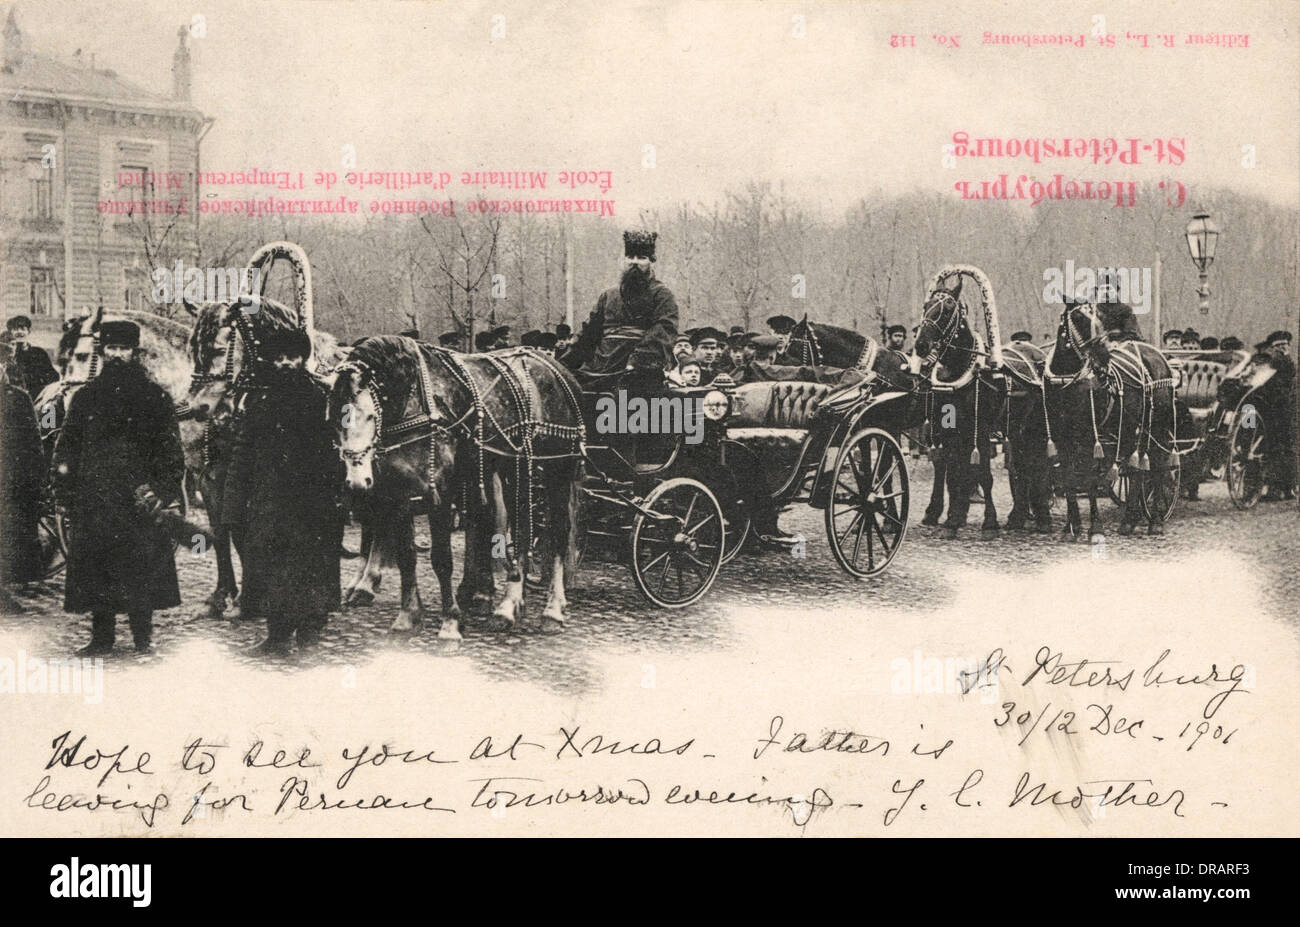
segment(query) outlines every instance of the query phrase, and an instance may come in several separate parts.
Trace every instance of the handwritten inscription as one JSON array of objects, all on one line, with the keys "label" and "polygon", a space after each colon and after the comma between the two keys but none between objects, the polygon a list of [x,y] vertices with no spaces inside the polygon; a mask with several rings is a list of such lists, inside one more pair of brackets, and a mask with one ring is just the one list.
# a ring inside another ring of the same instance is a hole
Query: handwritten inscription
[{"label": "handwritten inscription", "polygon": [[[354,820],[357,815],[422,815],[424,820],[454,821],[457,816],[554,815],[567,806],[630,816],[651,808],[771,816],[805,832],[832,817],[864,832],[917,826],[937,813],[971,815],[998,808],[1019,815],[1045,807],[1078,810],[1083,824],[1107,815],[1156,815],[1179,819],[1220,814],[1233,803],[1224,786],[1190,785],[1176,764],[1161,780],[1135,765],[1150,753],[1231,756],[1247,736],[1238,713],[1252,689],[1246,665],[1226,661],[1189,663],[1168,648],[1139,662],[1071,652],[1045,644],[1020,656],[995,647],[981,660],[954,664],[944,712],[903,727],[875,719],[869,702],[857,716],[818,720],[771,712],[756,722],[739,719],[730,739],[712,742],[680,729],[667,732],[614,730],[589,720],[541,730],[494,731],[430,742],[275,743],[276,737],[196,736],[177,744],[102,743],[90,732],[64,730],[49,738],[42,769],[21,803],[31,812],[117,817],[149,831],[186,832],[253,818]],[[1105,743],[1108,763],[1124,763],[1124,769],[1055,763],[1060,746]],[[981,747],[1018,750],[1022,761],[992,769]]]}]

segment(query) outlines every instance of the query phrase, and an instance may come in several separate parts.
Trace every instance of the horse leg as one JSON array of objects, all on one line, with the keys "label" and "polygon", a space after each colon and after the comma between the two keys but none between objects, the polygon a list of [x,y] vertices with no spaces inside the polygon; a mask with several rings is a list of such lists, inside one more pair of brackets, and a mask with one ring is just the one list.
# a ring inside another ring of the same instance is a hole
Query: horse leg
[{"label": "horse leg", "polygon": [[[451,546],[452,514],[451,503],[443,501],[430,502],[428,509],[428,524],[430,535],[430,560],[439,584],[442,620],[438,635],[439,640],[461,640],[460,626],[461,612],[456,600],[452,582],[454,562]],[[444,494],[439,494],[439,500],[449,498]]]},{"label": "horse leg", "polygon": [[935,448],[932,456],[934,474],[930,498],[921,525],[932,527],[938,527],[944,508],[944,498],[947,464],[946,458],[947,452],[945,448]]},{"label": "horse leg", "polygon": [[963,442],[954,440],[950,449],[947,467],[948,516],[944,523],[945,537],[952,539],[958,536],[959,529],[966,524],[970,505],[970,494],[978,478],[976,467],[963,458]]},{"label": "horse leg", "polygon": [[366,606],[373,603],[379,588],[382,575],[383,550],[387,539],[384,533],[389,528],[383,519],[371,513],[363,523],[361,545],[362,556],[360,569],[344,598],[344,604],[348,606]]},{"label": "horse leg", "polygon": [[216,557],[218,574],[216,589],[208,601],[208,613],[211,618],[223,617],[227,603],[233,604],[238,594],[233,564],[230,533],[225,527],[213,530],[213,546]]},{"label": "horse leg", "polygon": [[1062,540],[1076,540],[1082,535],[1082,522],[1078,496],[1080,491],[1079,481],[1076,477],[1075,449],[1072,443],[1063,443],[1061,462],[1063,479],[1066,489],[1067,514],[1062,533]]},{"label": "horse leg", "polygon": [[516,625],[524,613],[523,578],[514,539],[510,534],[510,510],[507,505],[504,484],[500,473],[494,471],[491,481],[493,520],[495,531],[494,541],[505,539],[506,592],[502,600],[493,611],[494,630],[508,630]]},{"label": "horse leg", "polygon": [[991,442],[986,441],[981,452],[981,461],[978,467],[979,478],[984,498],[984,517],[982,525],[982,538],[987,540],[997,536],[1000,526],[998,522],[996,508],[993,498],[994,479],[991,462]]},{"label": "horse leg", "polygon": [[1023,531],[1027,526],[1028,490],[1026,479],[1026,470],[1022,457],[1022,437],[1008,434],[1004,451],[1009,487],[1012,494],[1012,506],[1006,521],[1007,529],[1013,531]]},{"label": "horse leg", "polygon": [[392,632],[408,632],[423,621],[423,610],[416,579],[416,550],[414,540],[413,519],[404,511],[394,520],[393,539],[395,553],[401,581],[400,604],[398,615],[390,628]]},{"label": "horse leg", "polygon": [[1025,485],[1025,495],[1038,532],[1050,532],[1052,527],[1051,500],[1053,489],[1051,483],[1051,465],[1047,455],[1046,436],[1036,436],[1031,437],[1022,435],[1023,460],[1022,479]]},{"label": "horse leg", "polygon": [[566,479],[550,481],[556,483],[548,490],[548,505],[551,516],[548,520],[549,545],[552,552],[551,573],[546,606],[542,614],[544,632],[562,631],[568,606],[565,594],[566,566],[576,560],[577,530],[580,474],[577,463],[568,464],[569,472]]},{"label": "horse leg", "polygon": [[1163,513],[1167,507],[1167,500],[1169,495],[1170,465],[1169,455],[1157,447],[1153,441],[1149,454],[1151,471],[1146,476],[1152,481],[1153,501],[1148,519],[1148,536],[1158,536],[1164,533]]}]

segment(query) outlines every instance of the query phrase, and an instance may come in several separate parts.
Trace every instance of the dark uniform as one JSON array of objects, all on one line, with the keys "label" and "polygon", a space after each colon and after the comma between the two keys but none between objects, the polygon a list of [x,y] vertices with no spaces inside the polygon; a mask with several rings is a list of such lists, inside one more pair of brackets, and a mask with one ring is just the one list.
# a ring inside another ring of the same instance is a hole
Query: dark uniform
[{"label": "dark uniform", "polygon": [[1296,457],[1295,398],[1296,365],[1288,355],[1276,349],[1283,343],[1289,345],[1292,339],[1289,332],[1279,331],[1269,336],[1268,343],[1271,353],[1262,362],[1272,366],[1276,372],[1258,391],[1257,396],[1265,426],[1262,450],[1264,457],[1264,478],[1268,488],[1264,498],[1267,502],[1293,499],[1297,481]]},{"label": "dark uniform", "polygon": [[[222,516],[223,524],[243,529],[241,618],[266,618],[268,635],[262,650],[285,653],[296,635],[299,646],[314,644],[340,597],[339,552],[343,535],[342,498],[343,468],[333,444],[333,431],[326,419],[326,395],[306,370],[269,370],[266,393],[249,400],[244,421],[237,437],[226,482]],[[283,332],[262,339],[267,358],[286,350],[304,358],[310,346],[304,334],[302,347],[279,345]]]},{"label": "dark uniform", "polygon": [[0,584],[18,584],[40,580],[43,574],[38,529],[45,472],[45,459],[31,399],[26,392],[6,381],[10,366],[0,373],[0,527]]},{"label": "dark uniform", "polygon": [[[105,362],[102,372],[73,395],[53,457],[53,485],[56,501],[67,510],[70,527],[64,607],[67,612],[91,612],[93,616],[92,641],[86,653],[101,653],[113,649],[117,613],[128,613],[136,650],[148,650],[152,638],[152,611],[181,605],[172,540],[136,499],[137,492],[146,486],[165,506],[180,500],[185,461],[172,400],[135,360],[128,362]],[[101,344],[138,346],[139,329],[132,322],[112,321],[101,324]]]}]

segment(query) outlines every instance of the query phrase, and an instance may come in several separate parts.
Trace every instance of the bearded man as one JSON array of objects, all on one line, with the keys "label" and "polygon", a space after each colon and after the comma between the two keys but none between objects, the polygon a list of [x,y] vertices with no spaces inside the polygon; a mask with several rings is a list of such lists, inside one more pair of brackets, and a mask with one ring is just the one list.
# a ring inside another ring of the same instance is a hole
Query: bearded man
[{"label": "bearded man", "polygon": [[137,653],[151,652],[153,611],[181,605],[172,539],[152,516],[155,509],[176,503],[181,497],[185,461],[171,397],[146,372],[138,359],[140,328],[131,321],[106,321],[98,329],[104,358],[102,371],[74,394],[52,459],[55,502],[67,511],[70,532],[65,589],[65,611],[92,613],[92,640],[77,655],[101,655],[113,651],[117,614],[127,613]]},{"label": "bearded man", "polygon": [[671,290],[655,278],[654,269],[657,233],[637,230],[624,232],[625,265],[619,285],[603,292],[578,338],[560,360],[588,378],[632,369],[660,379],[672,356],[671,350],[677,331],[679,312]]},{"label": "bearded man", "polygon": [[271,332],[261,340],[264,354],[272,366],[266,373],[267,391],[251,401],[234,449],[226,485],[222,518],[226,524],[243,529],[244,586],[241,596],[241,618],[266,618],[268,636],[256,649],[266,654],[287,655],[295,641],[300,649],[317,644],[329,612],[337,608],[340,598],[339,552],[343,533],[342,501],[343,467],[334,446],[333,430],[326,419],[326,395],[304,366],[312,348],[308,334],[296,328]]}]

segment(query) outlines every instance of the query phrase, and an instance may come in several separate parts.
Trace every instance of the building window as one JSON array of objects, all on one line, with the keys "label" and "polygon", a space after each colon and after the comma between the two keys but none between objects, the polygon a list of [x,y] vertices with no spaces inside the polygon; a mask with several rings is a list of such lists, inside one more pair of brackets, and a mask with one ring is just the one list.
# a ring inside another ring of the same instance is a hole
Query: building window
[{"label": "building window", "polygon": [[30,315],[35,316],[53,316],[56,296],[53,268],[45,267],[32,267],[30,279]]},{"label": "building window", "polygon": [[53,219],[53,169],[44,166],[41,158],[31,158],[26,161],[31,194],[29,204],[31,218],[38,219]]},{"label": "building window", "polygon": [[130,217],[143,216],[146,203],[152,193],[151,180],[151,171],[149,167],[136,164],[122,164],[119,176],[128,174],[129,182],[121,192],[122,197],[130,203],[129,209],[126,215]]}]

